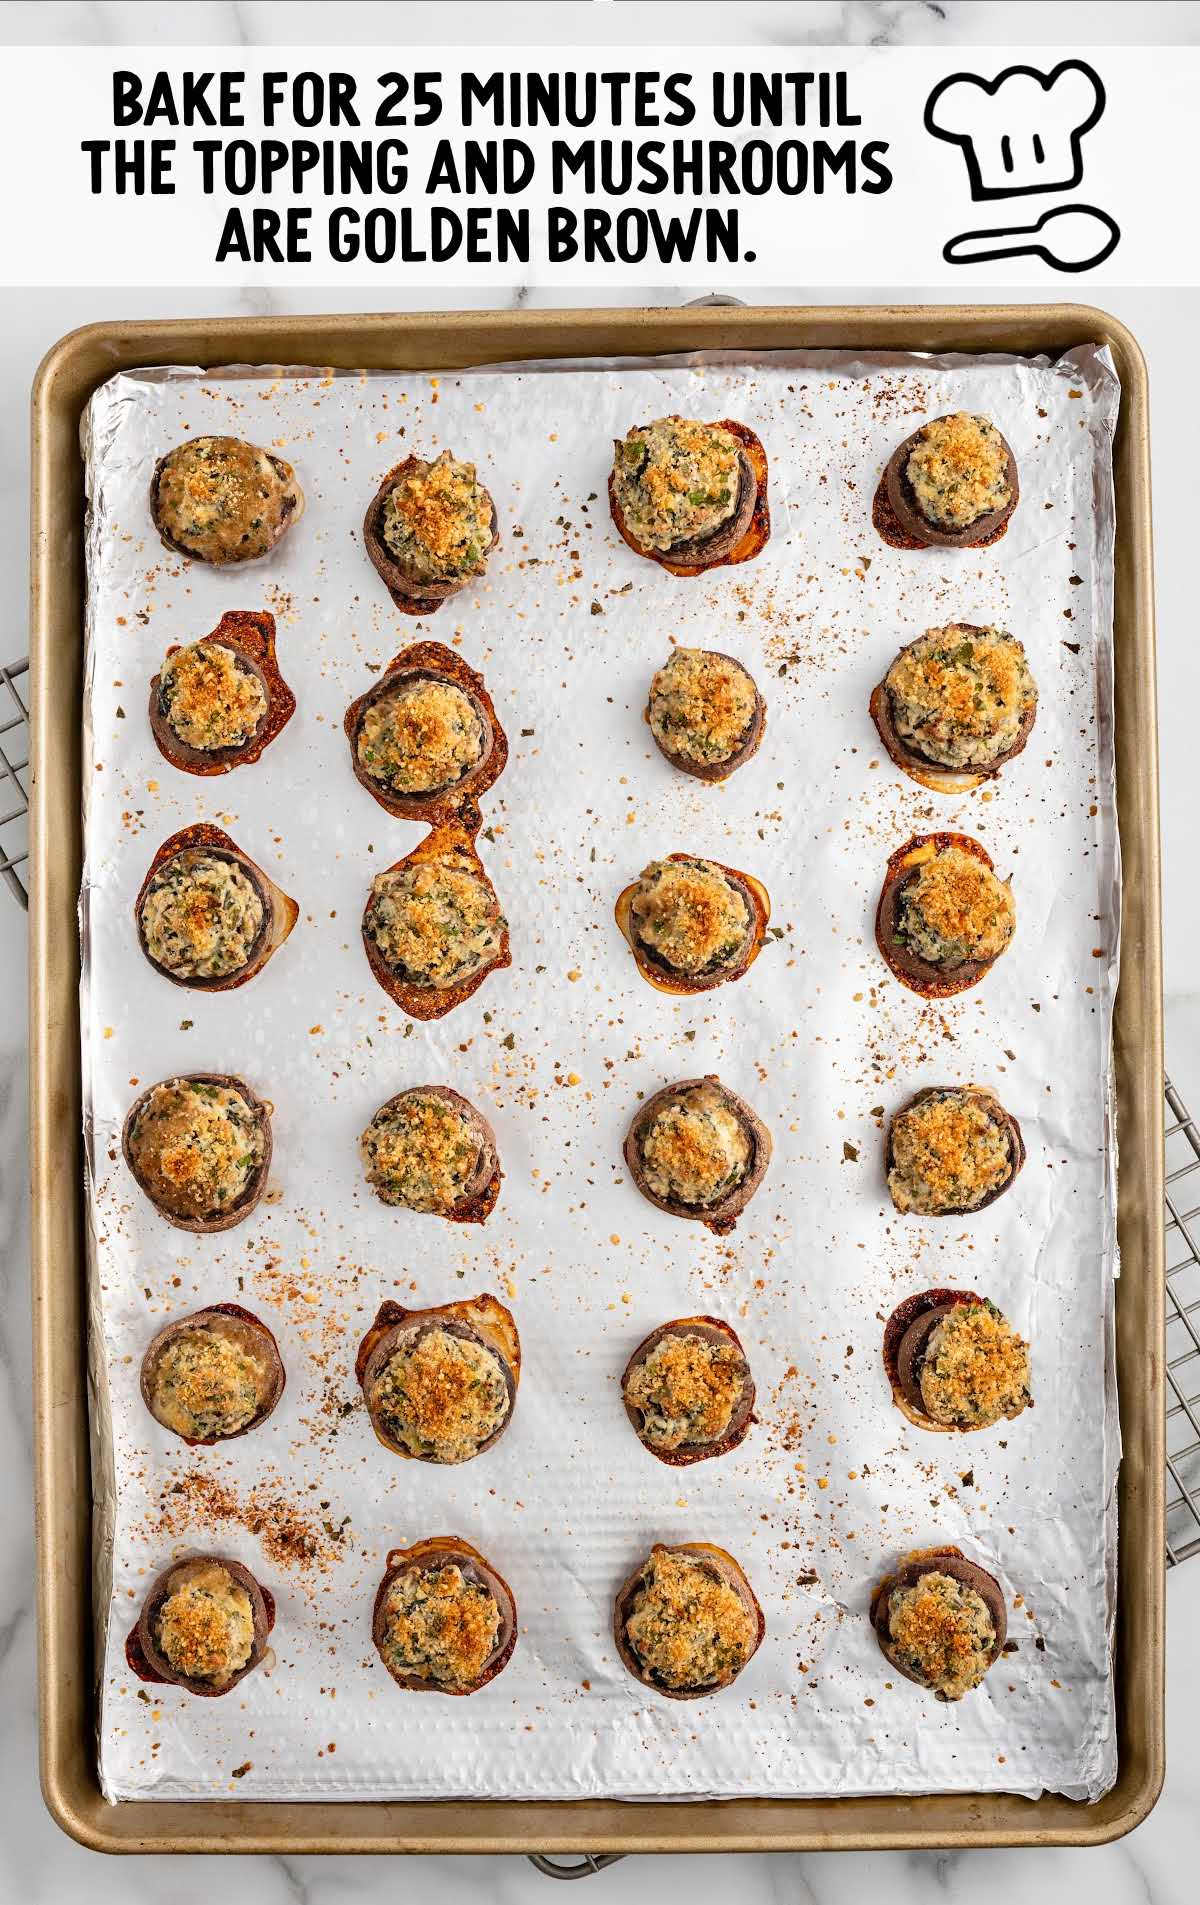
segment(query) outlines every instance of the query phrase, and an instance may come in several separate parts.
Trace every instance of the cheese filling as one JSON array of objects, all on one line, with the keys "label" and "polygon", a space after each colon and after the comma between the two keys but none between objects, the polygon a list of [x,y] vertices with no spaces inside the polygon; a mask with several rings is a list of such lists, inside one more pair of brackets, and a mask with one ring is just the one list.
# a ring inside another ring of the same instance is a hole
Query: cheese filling
[{"label": "cheese filling", "polygon": [[662,963],[685,976],[697,976],[732,964],[743,950],[752,925],[750,910],[743,895],[712,862],[690,859],[655,861],[643,870],[631,898],[631,923],[635,936]]},{"label": "cheese filling", "polygon": [[151,880],[142,905],[141,922],[148,953],[155,962],[180,978],[224,978],[243,968],[262,929],[265,913],[262,897],[243,869],[229,858],[200,849],[186,849],[164,862]]},{"label": "cheese filling", "polygon": [[1015,905],[1011,891],[988,866],[973,854],[952,845],[933,854],[904,885],[897,913],[896,937],[926,964],[952,968],[967,962],[992,962],[1007,949],[1016,927]]},{"label": "cheese filling", "polygon": [[213,563],[252,560],[269,552],[277,540],[286,515],[285,502],[291,494],[267,452],[239,439],[207,435],[176,447],[164,460],[157,479],[157,506],[160,523],[170,537],[191,554]]},{"label": "cheese filling", "polygon": [[478,481],[474,464],[457,461],[447,449],[432,463],[419,460],[389,489],[383,505],[382,540],[405,574],[424,581],[442,581],[457,578],[478,569],[492,542],[493,512],[487,492]]},{"label": "cheese filling", "polygon": [[369,777],[401,793],[426,793],[452,787],[480,763],[484,745],[484,727],[470,698],[452,682],[417,676],[369,704],[359,725],[356,745],[358,758]]},{"label": "cheese filling", "polygon": [[641,546],[666,551],[674,545],[711,535],[734,515],[738,504],[741,475],[741,449],[735,437],[719,426],[673,416],[632,428],[616,448],[613,477],[615,499],[628,530]]},{"label": "cheese filling", "polygon": [[754,1648],[758,1625],[740,1593],[699,1557],[667,1552],[653,1555],[634,1593],[624,1625],[628,1644],[645,1671],[669,1688],[689,1690],[728,1683],[744,1665]]},{"label": "cheese filling", "polygon": [[632,1372],[625,1386],[625,1400],[642,1414],[642,1437],[660,1449],[673,1450],[682,1446],[717,1442],[726,1433],[744,1389],[745,1361],[732,1343],[679,1332],[668,1333]]},{"label": "cheese filling", "polygon": [[482,1343],[436,1326],[415,1330],[407,1340],[402,1339],[371,1384],[371,1408],[387,1438],[416,1457],[454,1465],[472,1458],[503,1424],[511,1406],[509,1390],[499,1357]]},{"label": "cheese filling", "polygon": [[1011,498],[1007,455],[1001,434],[988,418],[959,412],[927,422],[906,461],[906,476],[921,515],[949,531],[965,528],[989,513],[1006,508]]},{"label": "cheese filling", "polygon": [[494,891],[478,873],[453,856],[411,864],[375,877],[367,917],[367,929],[383,960],[398,976],[413,985],[443,990],[477,973],[499,953],[505,925]]},{"label": "cheese filling", "polygon": [[986,1302],[959,1304],[936,1325],[927,1342],[918,1379],[924,1409],[934,1422],[974,1430],[1017,1416],[1029,1401],[1029,1348],[995,1307]]},{"label": "cheese filling", "polygon": [[896,659],[886,678],[895,733],[922,757],[952,769],[989,765],[1013,746],[1032,707],[1036,705],[1036,692],[1021,644],[1008,634],[993,629],[977,630],[954,625],[930,630]]},{"label": "cheese filling", "polygon": [[250,1659],[254,1644],[254,1615],[249,1593],[217,1562],[190,1573],[164,1601],[155,1619],[157,1644],[172,1670],[187,1679],[201,1681],[223,1688]]},{"label": "cheese filling", "polygon": [[888,1630],[898,1661],[947,1700],[957,1700],[981,1683],[992,1661],[997,1636],[991,1615],[981,1595],[953,1577],[936,1571],[923,1574],[914,1585],[893,1590],[889,1598]]},{"label": "cheese filling", "polygon": [[386,1592],[381,1612],[381,1645],[388,1663],[401,1674],[424,1678],[449,1686],[470,1686],[481,1678],[494,1651],[502,1626],[500,1610],[492,1594],[481,1583],[466,1576],[457,1564],[449,1563],[439,1568],[412,1568],[399,1573]]},{"label": "cheese filling", "polygon": [[359,1140],[368,1180],[384,1202],[427,1213],[444,1213],[454,1209],[478,1171],[483,1141],[478,1127],[460,1108],[440,1097],[418,1091],[407,1092],[399,1103],[381,1108]]},{"label": "cheese filling", "polygon": [[254,1356],[243,1342],[219,1330],[201,1325],[178,1333],[164,1347],[156,1361],[153,1389],[153,1414],[168,1430],[192,1440],[209,1440],[233,1436],[251,1424],[260,1411],[268,1389],[270,1370],[266,1357]]},{"label": "cheese filling", "polygon": [[223,643],[202,641],[177,650],[164,661],[160,676],[159,701],[170,727],[185,746],[204,752],[241,746],[254,735],[267,711],[268,697],[260,676]]},{"label": "cheese filling", "polygon": [[745,1178],[753,1158],[753,1142],[743,1123],[716,1090],[706,1084],[677,1101],[667,1103],[640,1135],[639,1146],[646,1186],[663,1201],[707,1208],[719,1202]]},{"label": "cheese filling", "polygon": [[178,1216],[200,1219],[218,1215],[229,1209],[245,1193],[264,1156],[264,1140],[259,1116],[239,1092],[230,1087],[180,1078],[154,1086],[140,1110],[130,1136],[130,1152],[137,1173],[152,1200]]},{"label": "cheese filling", "polygon": [[1008,1125],[973,1094],[951,1090],[931,1095],[897,1113],[891,1129],[892,1162],[888,1174],[889,1189],[897,1210],[926,1215],[977,1209],[989,1195],[1008,1181],[1014,1168]]},{"label": "cheese filling", "polygon": [[745,669],[722,655],[698,649],[678,648],[653,678],[649,699],[649,721],[653,734],[667,752],[705,765],[722,763],[731,757],[746,738],[758,704],[754,682]]}]

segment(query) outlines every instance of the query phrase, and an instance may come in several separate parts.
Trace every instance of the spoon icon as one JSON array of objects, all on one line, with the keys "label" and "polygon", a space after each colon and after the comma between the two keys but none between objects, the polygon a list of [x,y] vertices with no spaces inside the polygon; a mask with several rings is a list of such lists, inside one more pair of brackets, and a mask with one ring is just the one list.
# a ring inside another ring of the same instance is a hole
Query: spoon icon
[{"label": "spoon icon", "polygon": [[1027,255],[1038,257],[1055,269],[1066,272],[1080,272],[1097,266],[1112,253],[1120,239],[1120,230],[1110,215],[1086,204],[1050,208],[1033,225],[967,232],[950,239],[943,248],[943,259],[952,264],[966,264]]}]

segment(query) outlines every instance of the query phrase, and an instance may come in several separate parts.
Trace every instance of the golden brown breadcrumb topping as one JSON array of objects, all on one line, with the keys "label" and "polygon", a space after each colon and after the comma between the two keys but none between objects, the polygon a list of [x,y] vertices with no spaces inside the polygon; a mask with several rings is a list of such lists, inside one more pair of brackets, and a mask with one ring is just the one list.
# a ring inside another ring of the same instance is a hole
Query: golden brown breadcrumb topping
[{"label": "golden brown breadcrumb topping", "polygon": [[993,960],[1005,951],[1015,931],[1015,904],[1010,888],[975,854],[956,846],[948,846],[926,859],[904,887],[897,926],[900,936],[922,959],[939,966]]},{"label": "golden brown breadcrumb topping", "polygon": [[381,1644],[389,1662],[398,1672],[454,1686],[469,1686],[481,1677],[494,1650],[501,1627],[501,1612],[493,1596],[481,1583],[468,1578],[457,1564],[449,1563],[439,1568],[412,1568],[399,1573],[389,1587],[382,1607]]},{"label": "golden brown breadcrumb topping", "polygon": [[933,1420],[947,1425],[982,1428],[1019,1414],[1029,1401],[1029,1347],[990,1302],[957,1304],[931,1331],[920,1370],[919,1385],[924,1408]]},{"label": "golden brown breadcrumb topping", "polygon": [[165,1599],[155,1619],[157,1645],[173,1670],[186,1678],[223,1686],[249,1660],[254,1644],[254,1618],[249,1592],[215,1561],[189,1574]]},{"label": "golden brown breadcrumb topping", "polygon": [[1007,455],[1002,437],[991,420],[961,411],[927,422],[907,459],[906,474],[920,509],[929,520],[951,529],[962,529],[984,515],[1005,507],[1012,496],[1007,473]]},{"label": "golden brown breadcrumb topping", "polygon": [[753,1650],[758,1624],[742,1595],[701,1557],[661,1550],[653,1555],[635,1592],[624,1630],[630,1647],[647,1672],[672,1689],[687,1689],[722,1684],[739,1671]]},{"label": "golden brown breadcrumb topping", "polygon": [[696,975],[730,963],[743,949],[752,924],[750,910],[741,891],[731,884],[719,867],[708,861],[688,859],[651,862],[642,872],[631,898],[631,916],[634,933],[663,963],[684,974]]},{"label": "golden brown breadcrumb topping", "polygon": [[668,1332],[631,1374],[625,1388],[625,1399],[642,1414],[642,1435],[656,1446],[674,1450],[682,1445],[715,1442],[725,1434],[744,1388],[745,1362],[733,1343],[684,1332]]},{"label": "golden brown breadcrumb topping", "polygon": [[649,699],[649,718],[652,732],[669,753],[707,764],[728,760],[745,738],[756,711],[755,683],[743,667],[720,654],[693,648],[678,648],[653,678]]},{"label": "golden brown breadcrumb topping", "polygon": [[484,1343],[432,1326],[401,1340],[373,1381],[371,1401],[390,1440],[417,1454],[449,1465],[470,1459],[504,1422],[510,1407],[509,1391],[499,1357]]},{"label": "golden brown breadcrumb topping", "polygon": [[1012,1175],[1013,1163],[1009,1128],[998,1106],[990,1111],[987,1103],[967,1092],[951,1090],[934,1094],[900,1110],[891,1128],[892,1161],[887,1182],[894,1202],[899,1211],[933,1215],[948,1209],[975,1209]]},{"label": "golden brown breadcrumb topping", "polygon": [[914,1585],[893,1590],[889,1599],[888,1628],[899,1659],[948,1700],[958,1699],[981,1682],[991,1662],[997,1634],[990,1613],[980,1594],[955,1578],[934,1570],[921,1575]]}]

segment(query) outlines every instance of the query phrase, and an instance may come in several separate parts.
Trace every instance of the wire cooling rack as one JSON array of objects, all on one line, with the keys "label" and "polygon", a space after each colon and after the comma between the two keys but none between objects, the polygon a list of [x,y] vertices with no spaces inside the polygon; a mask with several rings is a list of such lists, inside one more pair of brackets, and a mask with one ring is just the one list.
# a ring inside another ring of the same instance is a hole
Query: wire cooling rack
[{"label": "wire cooling rack", "polygon": [[1166,1512],[1167,1563],[1169,1567],[1200,1553],[1200,1135],[1194,1120],[1169,1078],[1166,1082],[1166,1367],[1168,1394],[1166,1413],[1167,1475]]},{"label": "wire cooling rack", "polygon": [[22,870],[28,862],[28,699],[28,660],[22,660],[0,667],[0,874],[19,903],[27,908],[28,896]]},{"label": "wire cooling rack", "polygon": [[[1171,1567],[1200,1554],[1200,1130],[1170,1079],[1165,1080],[1166,1201],[1166,1261],[1167,1487],[1166,1566]],[[28,660],[0,665],[0,874],[22,908],[28,905]],[[613,1854],[562,1862],[544,1855],[531,1855],[531,1862],[546,1876],[564,1880],[585,1879],[624,1856]]]}]

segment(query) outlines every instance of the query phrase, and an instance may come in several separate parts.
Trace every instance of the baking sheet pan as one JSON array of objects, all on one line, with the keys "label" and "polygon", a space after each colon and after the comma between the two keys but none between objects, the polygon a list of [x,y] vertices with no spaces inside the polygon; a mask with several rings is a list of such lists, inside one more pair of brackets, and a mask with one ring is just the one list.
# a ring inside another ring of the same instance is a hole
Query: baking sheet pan
[{"label": "baking sheet pan", "polygon": [[[1112,437],[1120,398],[1109,353],[1085,345],[1057,360],[804,356],[420,376],[155,372],[107,383],[87,412],[90,586],[85,690],[84,1065],[92,1202],[94,1390],[103,1400],[101,1774],[110,1797],[206,1797],[236,1777],[247,1797],[674,1797],[996,1789],[1097,1799],[1116,1774],[1109,1654],[1117,1440],[1109,1340],[1115,1255],[1107,1086],[1119,908],[1111,724]],[[486,797],[482,846],[512,928],[514,964],[445,1020],[425,1026],[390,1008],[367,978],[355,927],[372,877],[426,831],[387,820],[349,773],[340,715],[413,631],[449,637],[487,677],[514,749],[509,773]],[[525,1374],[513,1428],[487,1457],[448,1472],[379,1457],[352,1378],[355,1344],[380,1299],[441,1302],[482,1286],[512,1303],[524,1334]],[[920,629],[952,617],[1019,631],[1042,691],[1033,743],[996,781],[957,799],[932,796],[892,770],[865,713],[871,684]],[[602,501],[612,441],[632,419],[675,413],[737,417],[768,445],[773,534],[754,565],[681,580],[635,558],[612,532]],[[297,935],[259,979],[208,998],[147,978],[130,911],[155,846],[197,819],[226,826],[302,905]],[[468,1703],[393,1699],[367,1646],[373,1588],[388,1548],[449,1528],[475,1541],[515,1585],[522,1638],[506,1676]],[[251,1222],[208,1240],[173,1233],[137,1192],[120,1153],[120,1126],[134,1092],[188,1068],[241,1074],[276,1107],[271,1189]],[[711,1539],[737,1554],[759,1586],[768,1638],[735,1689],[694,1707],[646,1697],[616,1660],[607,1618],[614,1590],[654,1540]],[[888,977],[871,943],[871,918],[888,853],[930,826],[979,834],[1016,885],[1019,926],[1012,951],[978,990],[927,1006]],[[165,765],[139,712],[165,642],[203,635],[229,605],[273,608],[298,716],[254,770],[200,782]],[[1033,1342],[1035,1408],[1015,1424],[965,1439],[922,1436],[893,1412],[878,1353],[883,1315],[930,1284],[982,1288]],[[131,1602],[172,1556],[217,1545],[267,1579],[280,1604],[271,1666],[223,1703],[144,1697],[123,1656]],[[407,448],[448,445],[477,456],[503,528],[486,580],[433,618],[401,618],[363,565],[361,503]],[[775,1137],[768,1179],[728,1240],[650,1210],[628,1182],[620,1136],[638,1101],[675,1077],[710,1071],[750,1098]],[[766,953],[738,985],[674,1002],[644,985],[612,920],[614,896],[647,861],[681,848],[750,870],[774,898]],[[921,417],[962,408],[1001,419],[1022,470],[1023,502],[1006,536],[984,553],[890,552],[871,528],[865,502],[891,445]],[[207,431],[260,436],[299,465],[308,501],[303,526],[253,570],[217,573],[167,556],[147,522],[147,487],[160,447]],[[983,1561],[1005,1584],[1012,1650],[975,1699],[938,1706],[882,1666],[865,1608],[894,1555],[946,1539]],[[663,1319],[701,1310],[735,1322],[759,1382],[756,1431],[735,1455],[680,1475],[633,1448],[615,1384],[633,1346]],[[136,1376],[142,1350],[162,1323],[220,1299],[248,1302],[277,1333],[291,1380],[264,1428],[213,1451],[186,1451],[147,1417]],[[883,1121],[918,1087],[971,1080],[994,1086],[1021,1122],[1032,1163],[1011,1194],[971,1222],[898,1221],[882,1184]],[[499,1208],[480,1231],[384,1208],[363,1185],[355,1138],[379,1102],[420,1081],[453,1084],[494,1122],[507,1175]],[[736,652],[765,686],[768,735],[752,765],[717,790],[677,775],[655,751],[640,711],[669,641]]]},{"label": "baking sheet pan", "polygon": [[[726,1807],[721,1809],[714,1817],[720,1820],[725,1831],[733,1833],[736,1838],[732,1841],[727,1838],[721,1838],[720,1843],[744,1843],[751,1842],[760,1844],[770,1842],[770,1832],[766,1817],[766,1811],[761,1807],[753,1808],[753,1817],[757,1823],[753,1830],[756,1835],[751,1841],[735,1836],[749,1829],[746,1821],[735,1819],[733,1809]],[[569,1837],[558,1842],[561,1843],[583,1843],[583,1829],[586,1824],[595,1822],[588,1820],[588,1809],[581,1810],[572,1808],[572,1824],[566,1828]],[[540,1834],[548,1823],[541,1815],[541,1809],[523,1808],[518,1816],[524,1818],[528,1823],[531,1834]],[[757,329],[761,338],[761,327],[759,322],[762,314],[754,314],[738,313],[736,318],[740,321],[748,318],[748,330],[744,333],[749,339]],[[929,1803],[935,1808],[942,1807],[942,1819],[948,1827],[952,1823],[953,1801],[936,1801]],[[619,1816],[624,1820],[630,1820],[628,1830],[634,1832],[635,1842],[641,1837],[642,1842],[646,1842],[644,1835],[646,1830],[640,1823],[635,1826],[629,1814],[624,1813]],[[356,1830],[352,1815],[356,1813],[362,1814],[360,1808],[345,1808],[347,1815],[351,1815],[348,1821],[347,1830],[352,1833]],[[706,1808],[689,1808],[689,1816],[706,1819],[711,1809]],[[1133,846],[1135,863],[1141,871],[1145,871],[1138,860],[1141,844],[1140,839],[1135,839]],[[1104,1831],[1104,1824],[1100,1824],[1084,1828],[1085,1832],[1090,1831],[1094,1833]],[[641,333],[638,342],[642,342],[646,336],[645,327],[646,319],[641,319],[639,326]],[[707,313],[702,315],[707,319],[718,315],[727,322],[730,314],[724,313]],[[924,343],[925,339],[920,335],[920,324],[914,320],[916,331],[915,341]],[[866,1816],[860,1815],[858,1823],[860,1829],[868,1828],[868,1820]],[[237,1808],[240,1816],[247,1817],[253,1812],[254,1808]],[[798,1816],[793,1810],[792,1817],[793,1821],[797,1823],[797,1830],[813,1830],[812,1826],[800,1827],[798,1823]],[[650,1809],[638,1808],[639,1820],[645,1820]],[[698,1842],[690,1828],[687,1836],[688,1842],[694,1844]],[[1045,1808],[1047,1801],[1039,1802],[1038,1809],[1045,1818]],[[1123,580],[1121,567],[1119,563],[1118,568],[1118,580],[1119,590]],[[866,1807],[868,1816],[873,1807],[877,1808],[880,1802],[873,1802]],[[873,319],[877,318],[878,314],[866,314],[859,322],[865,322],[868,316]],[[530,1841],[537,1843],[546,1843],[545,1838],[537,1837]],[[592,1839],[587,1842],[591,1845],[599,1846],[599,1840]],[[493,354],[509,356],[514,353],[497,351]],[[123,1807],[118,1809],[118,1814],[129,1812],[129,1808]],[[1136,357],[1130,360],[1133,369],[1136,374]],[[1130,1443],[1140,1441],[1140,1435],[1135,1434]],[[657,1827],[650,1827],[651,1831],[662,1830],[661,1821]],[[344,1833],[338,1841],[343,1844],[347,1842]],[[1122,1216],[1124,1220],[1125,1211],[1124,1194],[1123,1195]],[[688,313],[687,318],[689,323],[696,314]],[[928,314],[924,314],[923,321],[927,325],[929,321]],[[906,1822],[906,1829],[912,1831],[911,1822]],[[994,341],[994,331],[988,338],[988,342]],[[1118,463],[1118,474],[1120,479],[1121,469],[1119,458]],[[1078,330],[1074,333],[1076,338],[1083,333]],[[407,1815],[411,1819],[413,1815],[410,1808]],[[360,353],[359,361],[367,361]],[[713,334],[709,332],[706,337],[711,340]],[[579,329],[576,329],[576,340],[580,334]],[[192,1813],[191,1817],[194,1823],[196,1814]],[[1124,1619],[1124,1599],[1124,1595],[1122,1601]],[[992,1826],[994,1830],[1005,1828]],[[1137,393],[1135,389],[1134,396],[1136,403]],[[1140,1426],[1135,1422],[1135,1431]],[[845,1817],[844,1810],[840,1815],[834,1815]],[[861,335],[861,332],[856,332],[852,335]],[[976,339],[979,334],[977,330],[975,334]],[[673,341],[682,341],[676,337]],[[700,1829],[703,1835],[704,1825]],[[311,1808],[308,1816],[312,1817]],[[848,335],[844,330],[842,336]],[[1128,1495],[1128,1484],[1125,1491]],[[919,1827],[917,1829],[922,1830],[927,1828]],[[896,1829],[893,1822],[892,1830]],[[1129,849],[1127,841],[1127,854]],[[327,1809],[322,1808],[322,1813]],[[784,314],[772,314],[781,316]],[[785,1842],[780,1839],[779,1843]],[[1003,339],[999,341],[1009,341]],[[615,1842],[610,1840],[610,1844]]]}]

